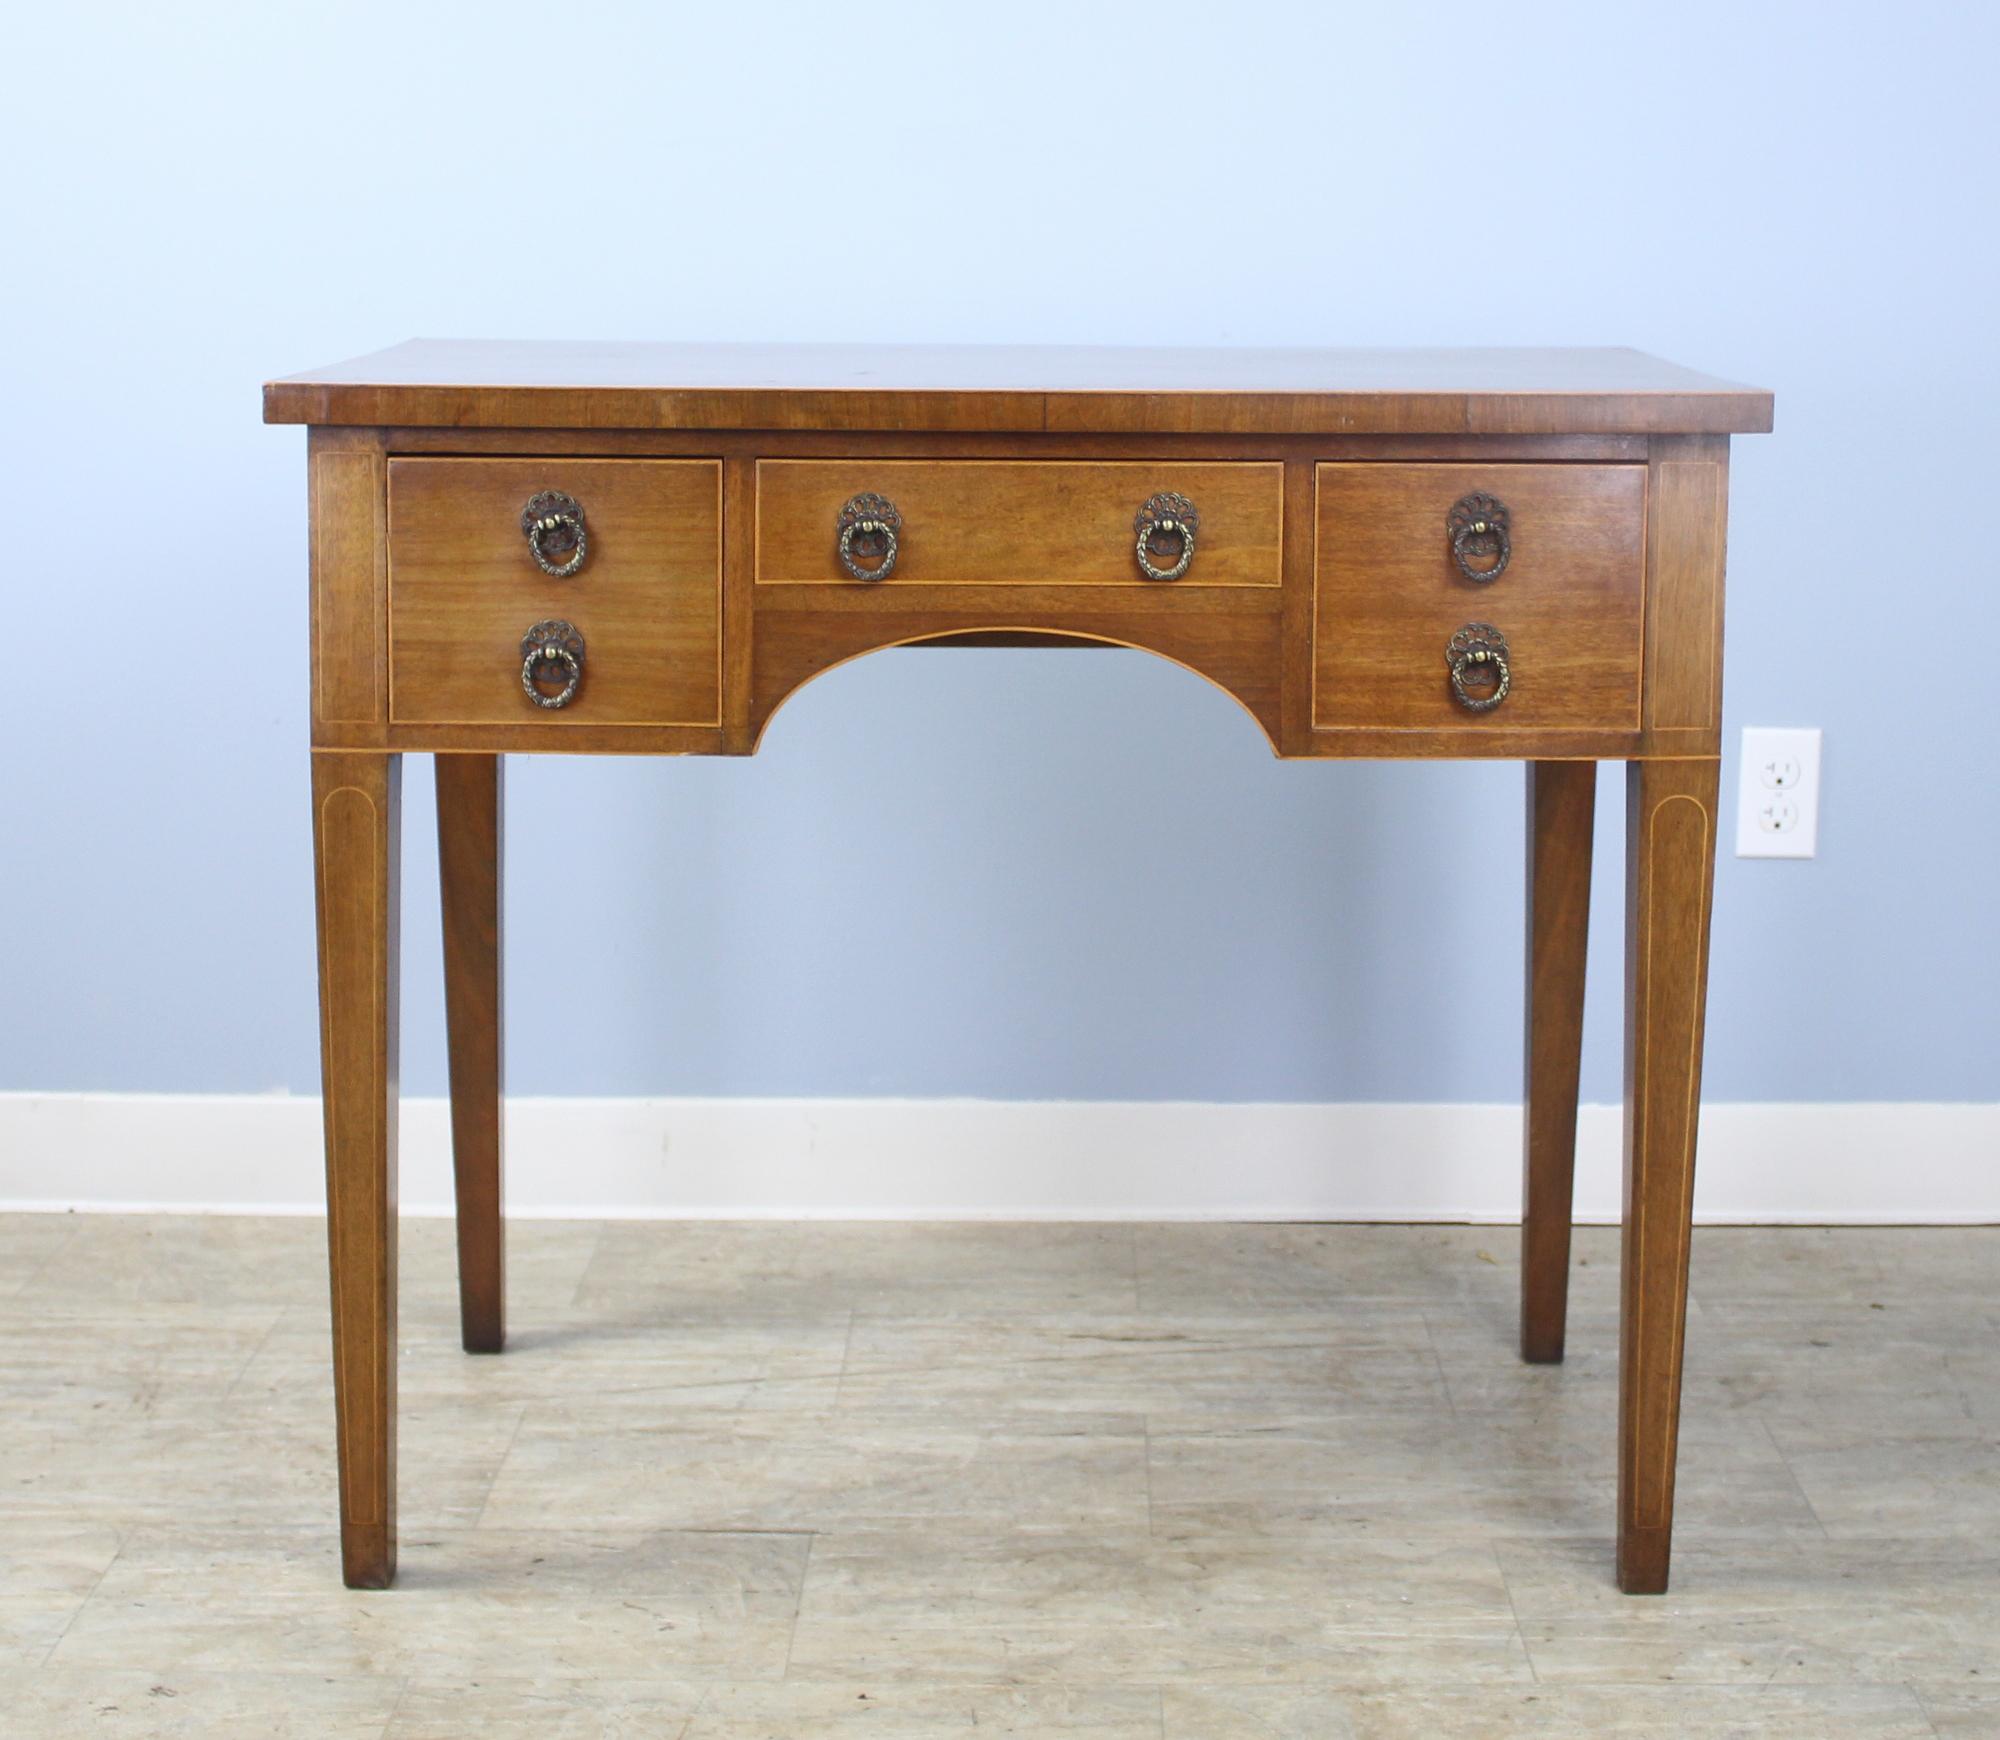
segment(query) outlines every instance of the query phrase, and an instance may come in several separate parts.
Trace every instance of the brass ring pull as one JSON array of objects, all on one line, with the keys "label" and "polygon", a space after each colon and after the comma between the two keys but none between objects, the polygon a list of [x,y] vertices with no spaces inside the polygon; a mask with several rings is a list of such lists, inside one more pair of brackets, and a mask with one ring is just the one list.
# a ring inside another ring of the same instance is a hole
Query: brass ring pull
[{"label": "brass ring pull", "polygon": [[[585,645],[583,637],[570,623],[558,619],[539,622],[525,634],[521,642],[521,681],[524,692],[539,707],[551,710],[564,708],[575,698],[581,683]],[[558,680],[561,686],[552,693],[543,688],[543,683]]]},{"label": "brass ring pull", "polygon": [[547,574],[560,578],[575,574],[583,564],[588,550],[582,505],[573,497],[560,491],[544,491],[531,498],[522,511],[521,526],[536,564]]},{"label": "brass ring pull", "polygon": [[[1173,581],[1186,574],[1193,559],[1200,517],[1192,501],[1177,492],[1159,492],[1148,499],[1135,518],[1135,555],[1141,571],[1152,581]],[[1165,567],[1154,560],[1176,555],[1176,544],[1168,540],[1177,540],[1177,558]]]},{"label": "brass ring pull", "polygon": [[[1452,693],[1461,706],[1475,713],[1497,708],[1510,692],[1511,680],[1508,645],[1504,634],[1491,624],[1473,623],[1461,628],[1449,641],[1445,653]],[[1477,690],[1468,683],[1468,675],[1481,681]]]},{"label": "brass ring pull", "polygon": [[[1446,519],[1451,552],[1462,574],[1477,583],[1490,583],[1504,573],[1511,555],[1509,509],[1495,497],[1475,492],[1458,500]],[[1487,566],[1475,566],[1472,557],[1491,560]]]},{"label": "brass ring pull", "polygon": [[[848,500],[836,519],[839,561],[853,577],[866,581],[884,580],[893,570],[898,556],[901,515],[889,498],[873,493],[861,493]],[[865,566],[859,557],[875,559],[875,566]]]}]

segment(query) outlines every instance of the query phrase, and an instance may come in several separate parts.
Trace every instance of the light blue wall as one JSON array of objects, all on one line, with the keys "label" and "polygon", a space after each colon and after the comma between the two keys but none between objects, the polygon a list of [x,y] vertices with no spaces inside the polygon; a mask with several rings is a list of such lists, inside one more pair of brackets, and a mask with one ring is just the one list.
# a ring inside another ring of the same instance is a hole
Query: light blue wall
[{"label": "light blue wall", "polygon": [[[1777,390],[1779,433],[1737,443],[1727,721],[1826,728],[1822,855],[1812,863],[1721,863],[1708,1078],[1718,1099],[2000,1098],[1994,716],[2000,540],[1992,5],[1031,5],[373,6],[39,7],[11,24],[4,146],[5,803],[0,1088],[312,1091],[316,1085],[306,778],[304,439],[258,425],[260,379],[420,335],[1206,343],[1628,343]],[[1142,654],[929,652],[865,659],[805,691],[752,762],[516,762],[510,786],[511,1082],[519,1091],[1471,1099],[1511,1097],[1519,1075],[1520,774],[1512,767],[1280,765],[1229,700]],[[428,764],[407,781],[405,1088],[443,1086]],[[1586,1092],[1615,1097],[1620,783],[1606,773]]]}]

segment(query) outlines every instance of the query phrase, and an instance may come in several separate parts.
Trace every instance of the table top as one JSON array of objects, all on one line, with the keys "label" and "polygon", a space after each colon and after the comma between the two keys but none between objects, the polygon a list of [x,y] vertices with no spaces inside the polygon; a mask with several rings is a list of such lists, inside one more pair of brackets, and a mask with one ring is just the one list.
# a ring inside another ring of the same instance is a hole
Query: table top
[{"label": "table top", "polygon": [[781,345],[415,340],[370,355],[269,382],[264,387],[265,422],[385,427],[1037,431],[1267,435],[1717,433],[1769,431],[1772,395],[1624,348],[1308,349],[906,345]]}]

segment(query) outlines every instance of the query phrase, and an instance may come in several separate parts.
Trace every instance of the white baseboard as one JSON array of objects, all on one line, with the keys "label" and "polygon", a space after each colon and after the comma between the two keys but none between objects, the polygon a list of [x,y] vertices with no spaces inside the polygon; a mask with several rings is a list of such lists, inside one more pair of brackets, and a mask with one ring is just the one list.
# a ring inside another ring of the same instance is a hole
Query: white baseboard
[{"label": "white baseboard", "polygon": [[[1264,1219],[1505,1222],[1519,1219],[1519,1106],[1499,1104],[1267,1104],[851,1099],[519,1099],[507,1104],[507,1210],[522,1217],[821,1219]],[[312,1213],[323,1203],[318,1100],[277,1096],[0,1093],[0,1210]],[[1712,1104],[1703,1111],[1696,1218],[1711,1222],[1932,1224],[2000,1222],[2000,1104]],[[442,1099],[404,1100],[401,1125],[401,1198],[406,1214],[450,1212],[448,1114]],[[1580,1115],[1575,1211],[1582,1222],[1615,1222],[1619,1211],[1619,1108],[1587,1105]]]}]

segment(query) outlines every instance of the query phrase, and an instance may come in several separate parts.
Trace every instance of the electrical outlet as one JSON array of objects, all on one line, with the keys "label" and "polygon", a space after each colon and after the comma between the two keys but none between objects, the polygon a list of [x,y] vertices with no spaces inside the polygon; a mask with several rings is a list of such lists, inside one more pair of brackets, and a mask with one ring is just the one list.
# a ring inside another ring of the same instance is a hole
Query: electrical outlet
[{"label": "electrical outlet", "polygon": [[1742,734],[1736,853],[1737,857],[1808,858],[1815,856],[1820,786],[1821,732],[1817,729],[1745,728]]}]

